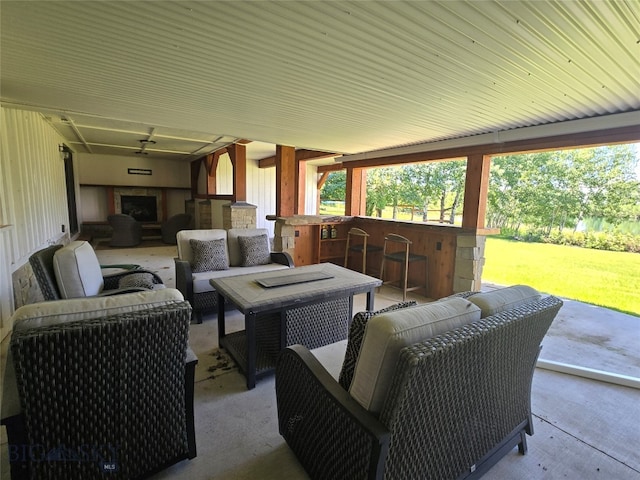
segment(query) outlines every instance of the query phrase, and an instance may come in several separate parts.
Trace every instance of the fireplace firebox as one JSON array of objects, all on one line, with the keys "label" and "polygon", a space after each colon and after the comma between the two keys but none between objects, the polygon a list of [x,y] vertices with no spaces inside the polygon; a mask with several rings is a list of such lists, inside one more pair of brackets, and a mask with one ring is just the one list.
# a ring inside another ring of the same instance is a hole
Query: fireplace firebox
[{"label": "fireplace firebox", "polygon": [[137,196],[131,195],[129,196],[121,195],[121,212],[129,215],[141,222],[158,222],[156,196]]}]

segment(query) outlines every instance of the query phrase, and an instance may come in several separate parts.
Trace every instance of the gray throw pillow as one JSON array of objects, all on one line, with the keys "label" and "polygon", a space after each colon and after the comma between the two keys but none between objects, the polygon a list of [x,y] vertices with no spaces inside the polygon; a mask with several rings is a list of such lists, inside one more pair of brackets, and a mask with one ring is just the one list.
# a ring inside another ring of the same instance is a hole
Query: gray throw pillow
[{"label": "gray throw pillow", "polygon": [[203,240],[191,239],[189,240],[193,255],[193,260],[191,266],[192,272],[196,273],[210,271],[225,270],[229,270],[229,260],[226,245],[226,240],[222,238],[211,240]]},{"label": "gray throw pillow", "polygon": [[342,368],[340,372],[338,381],[345,390],[349,390],[352,380],[357,360],[361,347],[367,322],[376,315],[398,310],[416,305],[416,301],[409,301],[396,304],[377,311],[363,311],[358,313],[354,316],[350,326],[348,337],[348,341]]},{"label": "gray throw pillow", "polygon": [[132,273],[125,276],[119,279],[118,286],[120,288],[134,288],[138,287],[142,288],[153,289],[154,287],[154,278],[152,274],[144,272],[142,273]]},{"label": "gray throw pillow", "polygon": [[263,265],[271,263],[269,244],[268,238],[266,234],[254,236],[238,236],[238,242],[240,250],[241,262],[241,266],[245,267],[259,265]]}]

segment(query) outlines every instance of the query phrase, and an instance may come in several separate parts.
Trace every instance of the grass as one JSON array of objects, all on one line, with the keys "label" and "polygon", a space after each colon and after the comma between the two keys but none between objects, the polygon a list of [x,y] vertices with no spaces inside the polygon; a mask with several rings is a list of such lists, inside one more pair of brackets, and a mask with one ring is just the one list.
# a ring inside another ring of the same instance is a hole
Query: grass
[{"label": "grass", "polygon": [[485,252],[485,263],[482,276],[483,281],[502,285],[519,284],[527,284],[543,292],[608,308],[640,317],[640,254],[634,253],[606,251],[559,245],[536,243],[528,243],[496,237],[488,237]]}]

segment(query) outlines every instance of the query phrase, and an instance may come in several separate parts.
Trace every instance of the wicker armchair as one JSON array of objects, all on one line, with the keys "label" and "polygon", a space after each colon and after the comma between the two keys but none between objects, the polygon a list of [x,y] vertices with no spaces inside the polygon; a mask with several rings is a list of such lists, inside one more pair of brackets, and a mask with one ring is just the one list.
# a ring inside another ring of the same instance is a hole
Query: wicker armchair
[{"label": "wicker armchair", "polygon": [[310,476],[315,479],[394,479],[434,478],[443,479],[478,478],[516,445],[522,454],[526,452],[526,434],[533,434],[530,399],[532,377],[541,341],[562,304],[558,298],[548,297],[482,319],[402,349],[379,417],[369,412],[338,384],[310,352],[302,346],[289,347],[280,354],[276,369],[276,391],[280,432]]},{"label": "wicker armchair", "polygon": [[6,426],[10,453],[12,479],[45,478],[89,480],[109,478],[120,479],[144,478],[176,462],[196,457],[193,401],[194,375],[197,359],[187,346],[191,308],[177,290],[166,289],[109,297],[65,300],[28,305],[17,310],[3,389],[2,424]]},{"label": "wicker armchair", "polygon": [[142,224],[132,217],[132,216],[124,214],[114,214],[107,217],[109,223],[113,230],[113,234],[110,242],[110,246],[117,247],[129,247],[139,245],[142,240]]},{"label": "wicker armchair", "polygon": [[[29,261],[39,286],[43,294],[44,300],[58,300],[64,298],[59,288],[54,266],[54,255],[64,246],[60,245],[54,245],[43,249],[31,255]],[[129,287],[123,289],[119,288],[120,281],[125,277],[137,273],[145,273],[151,276],[153,283],[157,285],[163,285],[162,279],[155,273],[142,269],[137,265],[99,265],[97,257],[91,259],[94,265],[98,265],[98,269],[95,272],[95,276],[100,276],[103,286],[100,295],[108,295],[133,292],[147,289],[142,287]],[[121,270],[117,273],[103,275],[101,271],[107,271],[113,269]],[[90,254],[89,249],[92,249],[88,242],[82,242],[85,251]],[[69,247],[79,244],[81,242],[70,242]]]},{"label": "wicker armchair", "polygon": [[189,214],[183,213],[174,215],[161,224],[161,233],[163,242],[169,244],[176,245],[177,241],[176,236],[179,231],[193,228],[193,217]]}]

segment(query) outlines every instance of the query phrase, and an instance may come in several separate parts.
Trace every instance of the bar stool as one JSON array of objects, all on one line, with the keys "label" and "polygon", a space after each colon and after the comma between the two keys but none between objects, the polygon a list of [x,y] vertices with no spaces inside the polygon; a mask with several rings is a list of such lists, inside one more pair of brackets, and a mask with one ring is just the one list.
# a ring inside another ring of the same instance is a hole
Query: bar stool
[{"label": "bar stool", "polygon": [[[367,253],[374,253],[382,250],[381,246],[368,244],[368,240],[369,234],[363,230],[355,227],[348,230],[345,251],[344,267],[347,268],[349,255],[352,252],[360,253],[362,256],[362,273],[366,274],[366,264]],[[352,236],[362,238],[362,243],[351,244]]]},{"label": "bar stool", "polygon": [[[408,239],[402,236],[395,234],[390,234],[385,236],[380,273],[380,279],[383,280],[383,285],[386,284],[403,290],[403,301],[406,301],[406,292],[428,287],[428,257],[425,255],[414,254],[410,253],[410,245],[413,243]],[[425,265],[425,280],[424,285],[418,285],[408,286],[409,263],[424,261]],[[399,279],[388,280],[384,281],[384,270],[386,261],[396,262],[400,264],[404,267],[403,273]],[[388,248],[396,249],[390,252]],[[399,251],[399,245],[403,245]],[[394,281],[398,284],[393,285]]]}]

